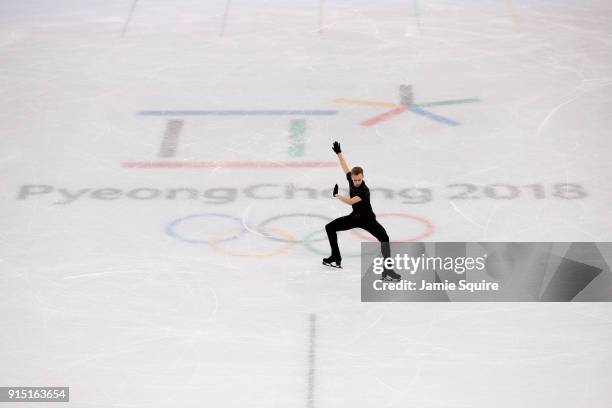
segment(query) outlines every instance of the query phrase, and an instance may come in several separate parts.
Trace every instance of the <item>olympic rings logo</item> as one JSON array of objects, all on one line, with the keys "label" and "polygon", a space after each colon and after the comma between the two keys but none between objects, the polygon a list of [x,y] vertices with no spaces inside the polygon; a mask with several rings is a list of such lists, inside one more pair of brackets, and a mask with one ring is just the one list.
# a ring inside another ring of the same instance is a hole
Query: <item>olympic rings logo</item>
[{"label": "olympic rings logo", "polygon": [[[284,253],[296,244],[303,244],[308,250],[319,255],[328,255],[329,249],[323,250],[318,249],[312,244],[328,240],[323,226],[334,219],[328,216],[311,213],[291,213],[278,215],[267,218],[254,227],[249,225],[242,219],[233,215],[221,213],[199,213],[172,220],[165,228],[166,234],[182,242],[186,243],[207,245],[216,252],[226,255],[250,258],[258,258],[276,256]],[[418,229],[414,236],[391,238],[392,242],[412,242],[424,240],[434,232],[434,226],[430,221],[422,217],[404,213],[393,212],[378,214],[376,219],[385,218],[394,218],[410,222],[410,230]],[[244,238],[248,233],[266,240],[277,242],[281,247],[272,251],[253,251],[249,248],[245,253],[244,248],[231,249],[229,244]],[[302,226],[306,226],[306,220],[316,220],[316,229],[308,233],[301,239],[296,238],[292,232],[301,220]],[[375,238],[361,232],[358,227],[349,231],[361,241],[378,242]],[[221,228],[213,228],[215,221],[222,223],[230,223],[229,227]],[[344,255],[342,257],[359,257],[361,253]]]}]

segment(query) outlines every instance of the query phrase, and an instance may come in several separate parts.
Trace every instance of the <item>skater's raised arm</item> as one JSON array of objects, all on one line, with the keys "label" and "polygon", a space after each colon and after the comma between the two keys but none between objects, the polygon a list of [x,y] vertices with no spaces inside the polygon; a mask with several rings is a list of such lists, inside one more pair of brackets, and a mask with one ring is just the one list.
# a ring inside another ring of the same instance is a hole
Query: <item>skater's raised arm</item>
[{"label": "skater's raised arm", "polygon": [[350,171],[349,167],[344,158],[339,142],[335,141],[332,148],[333,150],[337,155],[344,174],[348,173]]}]

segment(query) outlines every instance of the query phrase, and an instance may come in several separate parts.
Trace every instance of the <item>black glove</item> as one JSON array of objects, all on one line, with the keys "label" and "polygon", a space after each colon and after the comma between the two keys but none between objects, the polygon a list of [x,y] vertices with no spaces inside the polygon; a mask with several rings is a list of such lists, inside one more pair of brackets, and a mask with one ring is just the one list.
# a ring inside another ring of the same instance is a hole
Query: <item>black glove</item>
[{"label": "black glove", "polygon": [[338,189],[338,184],[335,184],[333,191],[333,197],[337,197],[336,196],[338,193],[339,187]]},{"label": "black glove", "polygon": [[335,141],[332,148],[335,153],[337,154],[341,153],[341,149],[340,144],[336,141]]}]

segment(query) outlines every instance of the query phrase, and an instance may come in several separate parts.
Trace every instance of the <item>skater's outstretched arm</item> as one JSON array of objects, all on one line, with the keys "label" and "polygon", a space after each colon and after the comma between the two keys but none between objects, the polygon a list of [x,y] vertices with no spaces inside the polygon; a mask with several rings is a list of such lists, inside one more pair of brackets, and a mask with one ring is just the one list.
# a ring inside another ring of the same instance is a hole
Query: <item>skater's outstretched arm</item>
[{"label": "skater's outstretched arm", "polygon": [[333,150],[337,155],[344,174],[344,175],[350,171],[349,167],[345,159],[344,158],[339,142],[335,141],[332,148]]}]

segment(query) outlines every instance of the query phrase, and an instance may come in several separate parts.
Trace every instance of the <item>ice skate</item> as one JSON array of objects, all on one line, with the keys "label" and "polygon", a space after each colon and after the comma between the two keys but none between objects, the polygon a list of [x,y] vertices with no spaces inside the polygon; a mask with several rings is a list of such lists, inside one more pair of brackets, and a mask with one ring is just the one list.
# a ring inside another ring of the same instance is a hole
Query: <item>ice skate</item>
[{"label": "ice skate", "polygon": [[399,282],[401,279],[401,275],[398,274],[392,270],[385,270],[382,274],[381,279],[382,281],[395,282]]},{"label": "ice skate", "polygon": [[342,268],[341,263],[341,258],[336,256],[331,256],[322,260],[323,265],[324,265],[337,268]]}]

